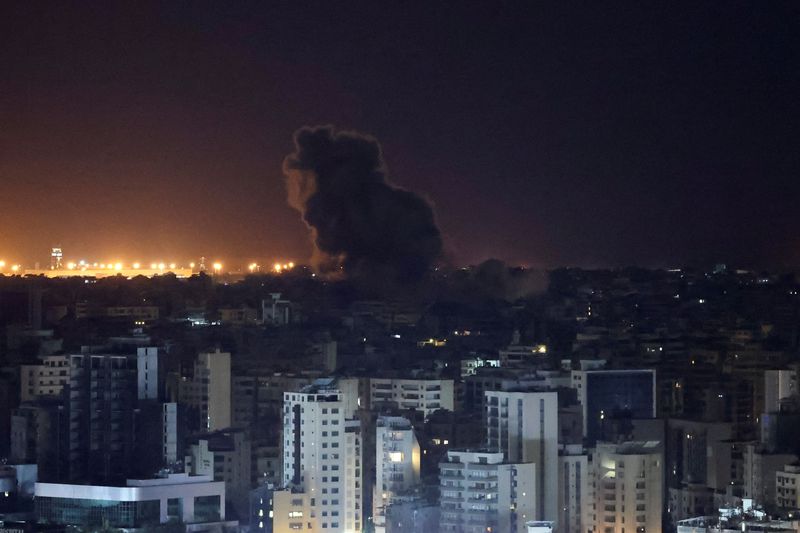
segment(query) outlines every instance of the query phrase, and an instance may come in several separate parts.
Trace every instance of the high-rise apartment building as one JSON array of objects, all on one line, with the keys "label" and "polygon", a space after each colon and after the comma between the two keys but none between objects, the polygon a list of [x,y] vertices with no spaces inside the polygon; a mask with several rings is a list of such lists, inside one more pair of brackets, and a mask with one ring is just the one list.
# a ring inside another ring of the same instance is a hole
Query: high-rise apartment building
[{"label": "high-rise apartment building", "polygon": [[656,418],[656,374],[654,369],[633,369],[631,370],[580,370],[572,371],[572,386],[577,392],[577,397],[583,408],[583,420],[584,436],[590,446],[607,437],[609,421],[617,418],[640,419]]},{"label": "high-rise apartment building", "polygon": [[373,498],[373,522],[376,533],[385,532],[386,507],[392,504],[394,497],[407,491],[419,483],[420,475],[420,448],[410,421],[403,417],[382,416],[377,419],[376,426],[376,481]]},{"label": "high-rise apartment building", "polygon": [[130,475],[132,467],[136,465],[133,455],[136,443],[135,411],[137,396],[137,376],[136,359],[130,356],[107,354],[90,354],[70,355],[70,369],[69,395],[65,405],[70,419],[69,436],[69,470],[65,479],[71,481],[101,483],[120,482]]},{"label": "high-rise apartment building", "polygon": [[593,502],[592,515],[593,531],[607,533],[649,533],[661,531],[662,525],[663,495],[663,455],[659,441],[646,441],[644,442],[628,442],[620,444],[598,443],[592,461],[593,489]]},{"label": "high-rise apartment building", "polygon": [[589,488],[589,456],[581,445],[568,445],[562,447],[559,454],[558,489],[558,515],[555,521],[558,533],[584,533],[588,528],[588,511],[592,503]]},{"label": "high-rise apartment building", "polygon": [[137,350],[138,392],[138,399],[143,400],[157,400],[159,397],[159,352],[157,347],[139,347]]},{"label": "high-rise apartment building", "polygon": [[556,392],[526,391],[522,392],[486,391],[488,444],[489,449],[503,452],[505,460],[511,463],[535,463],[537,467],[537,515],[527,518],[538,520],[555,520],[558,510],[558,494],[554,488],[558,486],[558,400]]},{"label": "high-rise apartment building", "polygon": [[493,451],[451,451],[447,452],[447,460],[440,463],[440,502],[441,509],[440,532],[471,533],[503,532],[516,533],[526,533],[526,523],[536,515],[537,467],[534,463],[511,463],[504,461],[504,453]]},{"label": "high-rise apartment building", "polygon": [[180,388],[180,402],[185,404],[197,410],[200,418],[200,426],[207,431],[215,431],[231,427],[231,364],[230,353],[222,352],[218,349],[213,352],[199,353],[194,365],[194,373],[192,378],[181,381]]},{"label": "high-rise apartment building", "polygon": [[171,465],[177,463],[179,459],[179,451],[182,452],[181,445],[181,428],[179,425],[179,407],[177,403],[173,402],[161,403],[162,417],[161,416],[162,427],[162,456],[164,465]]},{"label": "high-rise apartment building", "polygon": [[279,505],[280,501],[276,496],[274,511],[277,521],[285,521],[289,513],[303,513],[302,520],[293,521],[304,529],[310,524],[315,531],[345,532],[362,530],[362,459],[361,424],[348,409],[349,403],[341,391],[333,388],[331,380],[320,380],[298,392],[284,392],[283,432],[284,466],[284,485],[292,491],[287,501],[302,500],[303,511],[287,509]]}]

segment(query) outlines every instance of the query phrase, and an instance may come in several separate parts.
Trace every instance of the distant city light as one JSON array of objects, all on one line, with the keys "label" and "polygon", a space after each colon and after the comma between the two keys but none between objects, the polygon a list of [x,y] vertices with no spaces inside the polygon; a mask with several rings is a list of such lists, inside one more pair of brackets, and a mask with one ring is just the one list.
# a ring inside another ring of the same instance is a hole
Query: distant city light
[{"label": "distant city light", "polygon": [[134,263],[132,264],[134,265],[132,265],[134,269],[139,269],[140,267],[140,263],[136,262]]},{"label": "distant city light", "polygon": [[223,265],[219,262],[215,262],[214,264],[213,262],[213,268],[215,272],[219,273],[222,269]]},{"label": "distant city light", "polygon": [[174,269],[176,268],[176,264],[174,263],[170,263],[169,267],[170,269]]},{"label": "distant city light", "polygon": [[290,262],[284,263],[277,262],[273,264],[273,271],[277,273],[280,273],[286,270],[289,270],[294,268],[295,264],[294,262]]},{"label": "distant city light", "polygon": [[6,266],[6,262],[1,260],[0,261],[0,268],[4,268]]}]

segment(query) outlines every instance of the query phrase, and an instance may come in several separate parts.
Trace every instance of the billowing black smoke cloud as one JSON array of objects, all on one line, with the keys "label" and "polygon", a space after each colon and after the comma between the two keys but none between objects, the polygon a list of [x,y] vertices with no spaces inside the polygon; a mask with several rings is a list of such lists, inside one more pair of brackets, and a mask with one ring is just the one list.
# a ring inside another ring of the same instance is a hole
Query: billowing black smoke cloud
[{"label": "billowing black smoke cloud", "polygon": [[379,143],[372,137],[353,132],[336,131],[330,126],[300,128],[294,135],[295,151],[286,157],[283,164],[283,171],[287,179],[288,198],[290,205],[299,211],[311,231],[315,247],[312,263],[321,273],[402,282],[418,280],[442,254],[442,240],[430,203],[415,193],[396,187],[388,181]]}]

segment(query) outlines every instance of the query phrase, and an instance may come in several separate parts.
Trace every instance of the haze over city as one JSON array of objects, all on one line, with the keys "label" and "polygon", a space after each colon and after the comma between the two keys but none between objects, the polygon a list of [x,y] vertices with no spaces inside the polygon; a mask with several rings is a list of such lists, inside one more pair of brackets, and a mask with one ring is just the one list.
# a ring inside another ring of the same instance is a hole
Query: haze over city
[{"label": "haze over city", "polygon": [[431,200],[441,229],[446,259],[456,264],[476,263],[491,257],[532,266],[668,266],[724,262],[749,267],[798,266],[798,133],[797,4],[695,4],[678,9],[631,2],[601,7],[476,3],[456,9],[446,5],[411,6],[394,2],[337,4],[122,2],[48,6],[16,1],[4,4],[0,18],[0,66],[3,76],[0,104],[0,254],[25,263],[46,262],[50,247],[58,244],[75,255],[104,259],[185,261],[214,256],[246,264],[252,258],[287,258],[307,262],[312,251],[306,227],[287,203],[281,161],[293,150],[292,135],[299,127],[329,124],[375,136],[381,144],[390,180]]}]

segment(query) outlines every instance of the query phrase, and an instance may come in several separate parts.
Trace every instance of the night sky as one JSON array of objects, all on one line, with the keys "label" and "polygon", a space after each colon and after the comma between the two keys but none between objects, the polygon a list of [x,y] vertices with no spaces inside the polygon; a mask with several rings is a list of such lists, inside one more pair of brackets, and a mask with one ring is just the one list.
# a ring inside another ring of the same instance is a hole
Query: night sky
[{"label": "night sky", "polygon": [[433,201],[449,259],[458,265],[491,257],[534,266],[703,265],[720,262],[749,267],[800,267],[800,2],[664,2],[542,3],[470,2],[162,2],[26,2],[0,4],[0,257],[46,262],[49,246],[60,242],[69,257],[187,260],[203,255],[222,259],[279,258],[305,260],[311,253],[308,232],[297,212],[288,206],[281,163],[293,149],[292,132],[305,125],[328,124],[372,134],[381,142],[391,180]]}]

